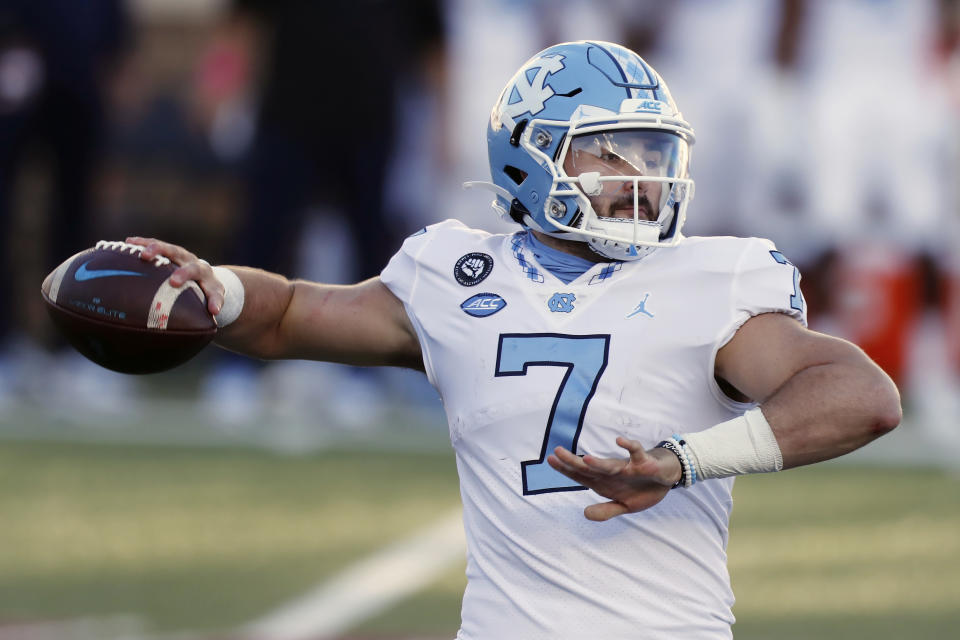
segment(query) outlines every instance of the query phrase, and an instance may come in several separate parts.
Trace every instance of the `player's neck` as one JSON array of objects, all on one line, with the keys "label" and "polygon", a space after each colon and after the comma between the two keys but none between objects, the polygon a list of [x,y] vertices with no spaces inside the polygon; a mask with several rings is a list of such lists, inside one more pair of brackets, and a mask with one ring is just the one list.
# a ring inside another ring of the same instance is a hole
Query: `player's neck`
[{"label": "player's neck", "polygon": [[609,262],[609,260],[591,250],[585,242],[560,239],[535,230],[531,230],[536,239],[551,248],[593,262]]}]

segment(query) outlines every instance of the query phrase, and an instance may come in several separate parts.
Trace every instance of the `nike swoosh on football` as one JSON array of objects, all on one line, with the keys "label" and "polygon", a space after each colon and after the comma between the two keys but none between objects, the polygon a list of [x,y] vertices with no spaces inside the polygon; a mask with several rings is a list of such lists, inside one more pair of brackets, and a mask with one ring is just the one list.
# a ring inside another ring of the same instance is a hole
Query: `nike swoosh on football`
[{"label": "nike swoosh on football", "polygon": [[78,268],[74,275],[75,280],[80,282],[104,277],[125,276],[143,276],[144,274],[135,271],[115,270],[108,269],[98,270],[91,270],[86,267],[93,260],[88,260]]}]

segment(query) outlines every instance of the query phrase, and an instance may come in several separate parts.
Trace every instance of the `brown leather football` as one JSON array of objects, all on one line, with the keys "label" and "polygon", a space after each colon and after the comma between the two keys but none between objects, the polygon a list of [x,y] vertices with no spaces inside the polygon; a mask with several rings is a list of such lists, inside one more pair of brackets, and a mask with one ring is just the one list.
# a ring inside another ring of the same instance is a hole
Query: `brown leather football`
[{"label": "brown leather football", "polygon": [[178,288],[169,285],[169,277],[178,267],[162,256],[146,262],[139,257],[142,247],[122,242],[100,241],[95,247],[78,253],[65,261],[46,277],[41,288],[52,321],[73,347],[95,363],[118,372],[139,374],[163,371],[179,365],[193,357],[215,337],[217,323],[207,310],[205,297],[196,282],[189,282]]}]

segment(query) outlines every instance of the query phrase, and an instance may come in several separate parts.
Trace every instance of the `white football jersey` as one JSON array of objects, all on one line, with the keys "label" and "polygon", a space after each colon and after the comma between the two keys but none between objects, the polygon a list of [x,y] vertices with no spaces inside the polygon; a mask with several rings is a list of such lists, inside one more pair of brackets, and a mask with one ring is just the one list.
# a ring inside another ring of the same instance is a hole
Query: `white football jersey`
[{"label": "white football jersey", "polygon": [[583,508],[604,499],[551,469],[544,458],[559,444],[580,454],[625,457],[614,441],[619,434],[653,446],[670,434],[698,431],[736,416],[751,406],[727,399],[714,381],[714,355],[750,316],[781,311],[806,322],[797,269],[765,239],[685,238],[677,247],[661,249],[639,262],[598,264],[567,285],[540,266],[523,242],[523,233],[493,236],[448,219],[409,237],[382,273],[382,280],[404,304],[420,340],[427,375],[442,397],[459,472],[468,552],[460,640],[598,638],[729,638],[733,604],[725,553],[733,479],[715,479],[672,491],[654,508],[601,523],[585,520]]}]

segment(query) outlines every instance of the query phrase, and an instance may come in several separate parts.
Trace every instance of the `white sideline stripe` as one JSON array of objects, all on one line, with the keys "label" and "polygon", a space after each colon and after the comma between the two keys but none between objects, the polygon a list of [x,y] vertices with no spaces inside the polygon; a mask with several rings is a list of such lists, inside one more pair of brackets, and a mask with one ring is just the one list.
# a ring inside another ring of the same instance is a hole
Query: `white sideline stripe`
[{"label": "white sideline stripe", "polygon": [[311,591],[258,620],[253,621],[240,630],[242,637],[260,640],[313,640],[336,636],[425,586],[454,564],[465,559],[465,543],[462,525],[462,512],[459,507],[425,529],[366,558]]}]

